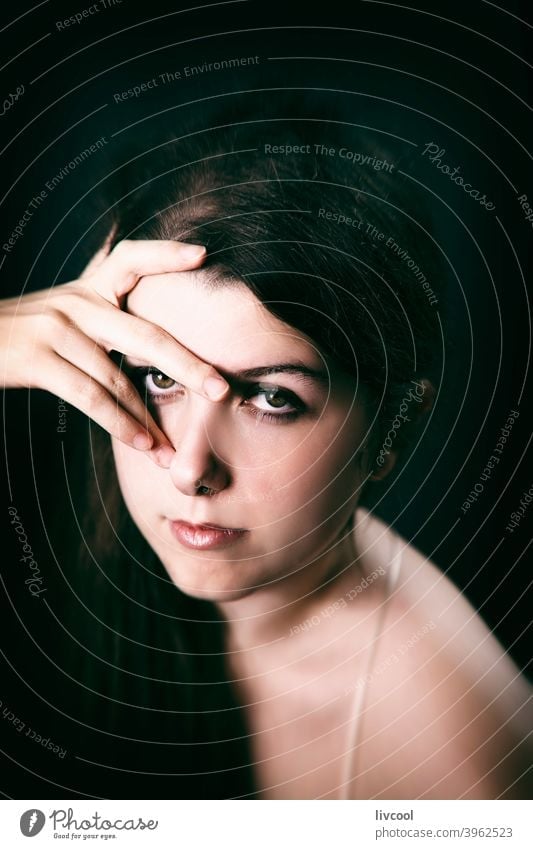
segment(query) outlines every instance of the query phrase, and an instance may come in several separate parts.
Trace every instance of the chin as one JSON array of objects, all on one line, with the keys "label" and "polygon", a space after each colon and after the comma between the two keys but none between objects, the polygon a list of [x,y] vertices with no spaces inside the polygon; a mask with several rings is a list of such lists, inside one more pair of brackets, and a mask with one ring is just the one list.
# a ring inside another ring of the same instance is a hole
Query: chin
[{"label": "chin", "polygon": [[193,598],[214,603],[222,603],[239,600],[252,594],[256,589],[213,589],[209,588],[201,589],[196,588],[193,590],[179,587],[183,593]]},{"label": "chin", "polygon": [[196,560],[189,569],[184,570],[182,566],[176,568],[175,564],[162,562],[170,578],[175,585],[183,594],[196,599],[214,602],[224,602],[237,600],[246,597],[260,587],[260,578],[251,586],[244,586],[235,573],[237,566],[232,564],[225,565],[222,561],[204,563],[207,567],[206,571],[202,570],[200,561]]}]

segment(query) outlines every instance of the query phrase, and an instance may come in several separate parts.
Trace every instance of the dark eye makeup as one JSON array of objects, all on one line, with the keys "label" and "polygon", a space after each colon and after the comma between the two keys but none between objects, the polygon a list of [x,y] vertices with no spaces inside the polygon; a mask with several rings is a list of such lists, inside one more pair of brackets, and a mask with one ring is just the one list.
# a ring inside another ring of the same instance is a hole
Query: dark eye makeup
[{"label": "dark eye makeup", "polygon": [[[242,406],[252,415],[258,419],[281,424],[293,421],[301,416],[306,410],[306,405],[294,392],[278,385],[262,381],[253,383],[240,382],[234,393],[242,399]],[[134,367],[130,366],[126,369],[130,378],[138,390],[147,405],[166,403],[183,394],[183,386],[153,366],[144,366]],[[260,404],[252,403],[253,399],[261,399]]]}]

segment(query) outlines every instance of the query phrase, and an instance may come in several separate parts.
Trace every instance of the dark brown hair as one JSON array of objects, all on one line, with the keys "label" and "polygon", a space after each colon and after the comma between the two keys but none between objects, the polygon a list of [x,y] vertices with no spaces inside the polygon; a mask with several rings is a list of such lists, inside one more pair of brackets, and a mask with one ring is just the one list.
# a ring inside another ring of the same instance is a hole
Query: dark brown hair
[{"label": "dark brown hair", "polygon": [[[375,456],[414,380],[429,388],[440,334],[437,310],[440,262],[420,200],[401,171],[405,145],[384,149],[381,134],[364,132],[350,120],[316,119],[294,102],[281,119],[264,119],[247,107],[240,113],[200,114],[163,142],[143,144],[143,152],[126,154],[113,182],[101,232],[115,226],[114,244],[123,239],[174,239],[206,245],[208,256],[201,273],[208,286],[243,282],[274,315],[308,335],[325,355],[363,387],[374,417],[370,443]],[[111,698],[105,710],[111,728],[119,727],[130,702],[149,717],[148,734],[174,735],[173,741],[198,744],[180,749],[183,773],[204,773],[200,790],[193,779],[184,779],[179,795],[226,797],[254,792],[245,724],[224,665],[224,625],[212,604],[187,597],[177,589],[127,513],[115,475],[108,435],[96,430],[87,469],[88,490],[80,558],[81,592],[92,593],[94,652],[105,662],[90,662],[86,677]],[[405,450],[416,432],[414,423],[405,423],[395,434],[394,451]],[[421,279],[431,277],[432,302]],[[168,763],[159,749],[159,763]]]}]

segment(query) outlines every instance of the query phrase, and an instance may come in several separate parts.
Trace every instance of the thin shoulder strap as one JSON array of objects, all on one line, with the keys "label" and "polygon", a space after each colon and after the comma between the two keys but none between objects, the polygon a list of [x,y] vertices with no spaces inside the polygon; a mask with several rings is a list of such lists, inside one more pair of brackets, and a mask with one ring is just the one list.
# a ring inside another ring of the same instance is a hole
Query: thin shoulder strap
[{"label": "thin shoulder strap", "polygon": [[393,594],[396,589],[398,582],[400,573],[403,554],[404,549],[407,543],[395,532],[391,529],[391,536],[390,557],[387,578],[386,601]]},{"label": "thin shoulder strap", "polygon": [[340,790],[339,799],[355,799],[356,763],[356,758],[361,742],[362,721],[361,717],[368,691],[368,684],[371,679],[371,671],[375,662],[378,644],[383,630],[389,600],[393,594],[398,584],[405,541],[390,528],[391,540],[388,569],[386,577],[384,597],[378,611],[375,632],[368,651],[365,673],[360,686],[355,683],[355,690],[350,713],[346,754],[342,764]]}]

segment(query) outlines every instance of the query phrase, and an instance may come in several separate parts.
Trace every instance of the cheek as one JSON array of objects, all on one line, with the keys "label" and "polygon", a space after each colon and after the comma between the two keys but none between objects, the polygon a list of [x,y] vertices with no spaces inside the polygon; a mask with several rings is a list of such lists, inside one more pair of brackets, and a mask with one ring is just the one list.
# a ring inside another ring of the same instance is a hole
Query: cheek
[{"label": "cheek", "polygon": [[[270,515],[280,519],[308,509],[312,512],[313,518],[347,499],[356,491],[359,480],[359,450],[364,431],[361,413],[354,413],[346,420],[337,412],[313,424],[261,424],[250,417],[215,428],[208,434],[211,450],[220,462],[226,463],[232,472],[232,483],[227,492],[220,494],[219,502],[232,501],[264,505]],[[120,489],[130,512],[135,518],[146,521],[157,509],[161,496],[161,473],[147,457],[113,438],[112,446]],[[174,443],[179,449],[179,437],[174,433]],[[169,488],[176,495],[174,485]]]},{"label": "cheek", "polygon": [[270,462],[254,473],[249,473],[248,481],[255,491],[262,491],[281,520],[299,513],[299,521],[308,519],[314,522],[320,517],[329,515],[339,506],[357,496],[362,477],[361,462],[361,441],[364,434],[360,421],[348,423],[340,429],[338,423],[334,422],[329,427],[317,428],[312,434],[308,434],[287,451],[287,445],[277,446],[280,457],[276,458],[275,452],[271,453]]},{"label": "cheek", "polygon": [[140,452],[125,445],[121,441],[112,438],[112,447],[116,471],[121,493],[128,508],[133,517],[146,514],[146,505],[155,505],[153,494],[156,489],[156,483],[152,479],[151,472],[156,471],[152,461],[148,459]]}]

